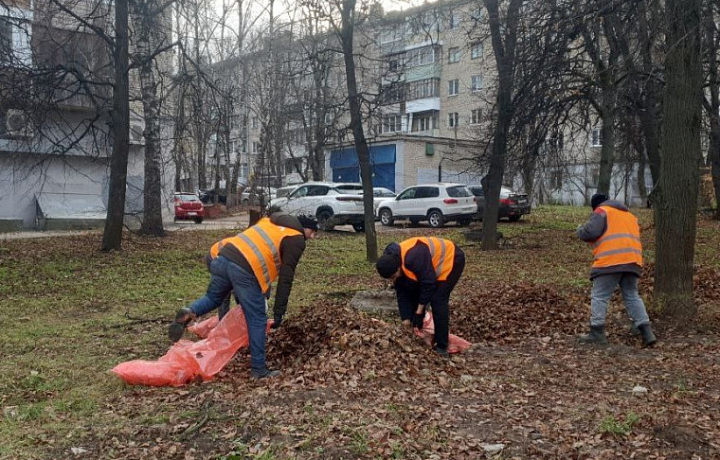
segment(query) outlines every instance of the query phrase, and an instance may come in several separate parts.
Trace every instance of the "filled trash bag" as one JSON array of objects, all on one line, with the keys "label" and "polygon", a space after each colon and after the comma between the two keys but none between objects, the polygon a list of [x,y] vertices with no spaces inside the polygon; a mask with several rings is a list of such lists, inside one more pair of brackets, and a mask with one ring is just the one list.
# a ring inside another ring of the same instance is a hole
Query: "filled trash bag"
[{"label": "filled trash bag", "polygon": [[187,383],[195,379],[209,380],[223,368],[232,358],[239,348],[248,346],[248,336],[246,322],[241,308],[233,308],[208,334],[206,338],[197,342],[182,340],[175,343],[163,357],[156,361],[134,360],[117,365],[111,371],[127,383],[134,385],[163,386],[179,386]]},{"label": "filled trash bag", "polygon": [[[428,345],[432,345],[434,336],[434,324],[431,312],[427,311],[423,320],[423,330],[414,329],[415,334],[424,340]],[[472,343],[453,334],[449,334],[448,345],[448,353],[452,354],[466,351],[472,344]]]}]

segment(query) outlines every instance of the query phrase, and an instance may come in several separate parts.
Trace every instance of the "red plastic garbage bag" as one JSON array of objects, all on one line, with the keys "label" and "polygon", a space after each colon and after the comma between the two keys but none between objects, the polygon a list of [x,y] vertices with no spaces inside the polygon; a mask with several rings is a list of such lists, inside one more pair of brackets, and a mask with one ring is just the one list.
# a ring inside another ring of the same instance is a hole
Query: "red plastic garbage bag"
[{"label": "red plastic garbage bag", "polygon": [[188,327],[188,331],[193,333],[202,339],[206,338],[213,329],[219,324],[219,320],[217,316],[212,316],[207,319]]},{"label": "red plastic garbage bag", "polygon": [[112,372],[129,384],[135,384],[154,386],[177,386],[185,384],[199,377],[205,380],[209,380],[223,368],[240,348],[248,346],[248,336],[246,322],[241,308],[233,308],[215,328],[211,330],[206,338],[197,342],[182,340],[174,344],[165,355],[157,361],[136,360],[122,363],[113,368]]},{"label": "red plastic garbage bag", "polygon": [[[426,312],[423,322],[423,330],[413,329],[416,335],[424,340],[428,345],[432,345],[434,334],[434,324],[431,312]],[[448,345],[448,353],[457,353],[466,351],[472,344],[472,343],[453,334],[449,334]]]}]

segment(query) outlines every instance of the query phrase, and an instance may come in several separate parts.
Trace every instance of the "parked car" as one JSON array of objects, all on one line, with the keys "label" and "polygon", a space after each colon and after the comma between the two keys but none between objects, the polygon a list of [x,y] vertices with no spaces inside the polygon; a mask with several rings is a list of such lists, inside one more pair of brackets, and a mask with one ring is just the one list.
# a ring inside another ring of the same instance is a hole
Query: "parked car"
[{"label": "parked car", "polygon": [[350,224],[358,232],[364,231],[364,217],[362,196],[356,193],[352,193],[338,189],[335,183],[329,182],[309,182],[298,186],[295,190],[285,197],[276,198],[271,201],[269,206],[271,211],[280,211],[295,215],[311,215],[317,218],[319,227],[323,230],[331,230],[336,225]]},{"label": "parked car", "polygon": [[292,185],[281,187],[277,189],[275,194],[275,198],[279,198],[284,197],[291,193],[293,191],[298,187],[297,183],[296,185]]},{"label": "parked car", "polygon": [[378,204],[378,215],[382,224],[386,226],[393,225],[394,221],[400,219],[408,219],[414,224],[423,221],[428,221],[429,225],[434,228],[442,227],[446,222],[455,221],[461,225],[467,225],[472,221],[477,208],[472,193],[464,184],[452,183],[438,183],[434,184],[423,184],[406,188],[393,199],[384,200]]},{"label": "parked car", "polygon": [[217,202],[221,204],[226,204],[226,197],[224,194],[220,194],[214,189],[207,189],[209,190],[200,191],[199,196],[200,201],[204,204],[214,204],[216,195],[218,198]]},{"label": "parked car", "polygon": [[377,217],[378,213],[377,214],[378,208],[380,203],[385,200],[394,198],[397,196],[395,192],[386,188],[382,187],[373,187],[373,199],[374,201],[373,206],[373,210],[376,217]]},{"label": "parked car", "polygon": [[260,206],[268,203],[275,198],[277,189],[273,187],[259,187],[255,188],[246,188],[241,194],[241,204],[245,206]]},{"label": "parked car", "polygon": [[361,183],[335,183],[335,188],[344,192],[351,193],[362,193],[363,187]]},{"label": "parked car", "polygon": [[174,208],[175,220],[193,220],[198,224],[202,223],[205,215],[205,212],[203,204],[198,196],[193,193],[180,192],[174,194]]},{"label": "parked car", "polygon": [[[527,195],[522,193],[517,193],[506,187],[501,187],[498,218],[508,218],[510,222],[516,222],[520,219],[522,215],[531,213],[531,206]],[[469,185],[468,187],[475,197],[477,204],[478,219],[482,219],[485,206],[485,197],[483,189],[481,185]]]}]

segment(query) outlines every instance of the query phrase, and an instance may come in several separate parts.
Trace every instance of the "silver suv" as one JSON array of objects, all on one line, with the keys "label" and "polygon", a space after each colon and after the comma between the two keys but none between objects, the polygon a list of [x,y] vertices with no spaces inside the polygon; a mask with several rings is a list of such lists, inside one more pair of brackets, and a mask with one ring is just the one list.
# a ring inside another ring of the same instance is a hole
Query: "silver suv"
[{"label": "silver suv", "polygon": [[423,184],[406,188],[393,199],[381,201],[378,205],[378,216],[382,224],[386,226],[392,225],[396,219],[408,219],[414,224],[423,221],[428,221],[429,225],[434,228],[442,227],[446,222],[455,221],[460,225],[466,225],[470,224],[477,209],[473,194],[464,184],[452,183],[438,183],[434,184]]}]

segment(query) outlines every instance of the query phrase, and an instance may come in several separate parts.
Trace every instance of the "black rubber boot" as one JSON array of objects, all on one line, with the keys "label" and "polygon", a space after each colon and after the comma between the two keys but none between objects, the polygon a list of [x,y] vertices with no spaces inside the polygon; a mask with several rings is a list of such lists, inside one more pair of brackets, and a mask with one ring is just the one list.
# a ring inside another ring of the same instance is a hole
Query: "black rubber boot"
[{"label": "black rubber boot", "polygon": [[629,332],[630,335],[635,336],[640,336],[641,334],[641,333],[638,327],[633,323],[631,323],[631,325],[628,332]]},{"label": "black rubber boot", "polygon": [[578,338],[578,342],[584,344],[595,344],[604,345],[608,344],[608,342],[604,330],[604,325],[600,326],[590,326],[590,330],[589,334],[582,335]]},{"label": "black rubber boot", "polygon": [[650,324],[645,324],[638,326],[638,328],[642,337],[643,347],[650,347],[655,344],[657,340],[654,334],[651,329]]},{"label": "black rubber boot", "polygon": [[281,370],[271,370],[266,367],[262,369],[251,369],[251,374],[253,378],[257,380],[262,379],[275,377],[281,375]]},{"label": "black rubber boot", "polygon": [[169,327],[168,334],[169,338],[173,343],[178,341],[182,336],[186,328],[188,323],[196,318],[196,315],[188,308],[181,308],[176,314],[175,320],[173,322]]},{"label": "black rubber boot", "polygon": [[443,358],[450,358],[450,355],[447,349],[439,348],[438,346],[434,346],[433,349],[433,351]]}]

